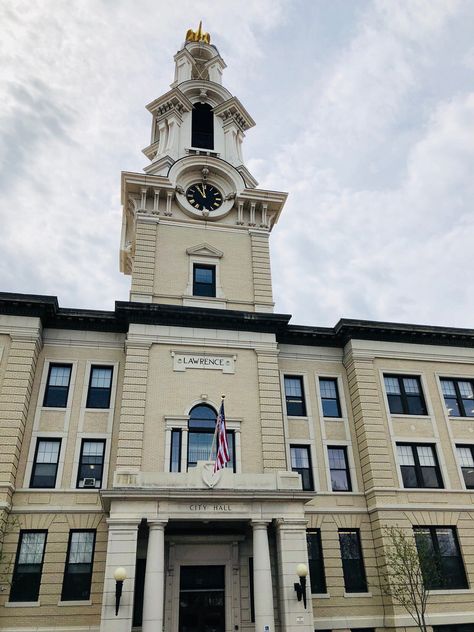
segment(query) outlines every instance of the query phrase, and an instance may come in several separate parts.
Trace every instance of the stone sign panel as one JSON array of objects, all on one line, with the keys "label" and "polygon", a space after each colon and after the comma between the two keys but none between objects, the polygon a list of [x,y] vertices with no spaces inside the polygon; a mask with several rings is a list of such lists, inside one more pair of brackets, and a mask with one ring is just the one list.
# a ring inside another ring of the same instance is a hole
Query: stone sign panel
[{"label": "stone sign panel", "polygon": [[185,353],[180,353],[172,352],[171,354],[173,358],[173,371],[185,371],[188,369],[196,369],[219,370],[225,373],[234,373],[236,356],[234,355],[217,355],[207,354]]}]

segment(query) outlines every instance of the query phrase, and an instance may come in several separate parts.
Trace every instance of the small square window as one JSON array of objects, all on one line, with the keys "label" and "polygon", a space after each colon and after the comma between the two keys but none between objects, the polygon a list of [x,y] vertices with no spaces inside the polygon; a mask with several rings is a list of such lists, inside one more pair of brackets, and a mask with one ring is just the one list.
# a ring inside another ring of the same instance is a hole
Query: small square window
[{"label": "small square window", "polygon": [[38,438],[37,442],[30,484],[30,488],[54,488],[56,484],[56,480],[61,443],[61,439],[42,439]]},{"label": "small square window", "polygon": [[72,365],[68,364],[50,364],[49,369],[43,404],[44,407],[56,407],[63,408],[67,407],[68,396],[69,390]]},{"label": "small square window", "polygon": [[285,376],[284,379],[285,394],[287,411],[287,415],[292,416],[306,416],[306,410],[303,385],[303,378],[300,376]]},{"label": "small square window", "polygon": [[216,271],[215,266],[196,264],[193,265],[193,296],[216,297]]},{"label": "small square window", "polygon": [[86,408],[108,409],[110,406],[111,388],[112,382],[113,368],[109,366],[92,366],[91,369],[89,385],[87,397]]}]

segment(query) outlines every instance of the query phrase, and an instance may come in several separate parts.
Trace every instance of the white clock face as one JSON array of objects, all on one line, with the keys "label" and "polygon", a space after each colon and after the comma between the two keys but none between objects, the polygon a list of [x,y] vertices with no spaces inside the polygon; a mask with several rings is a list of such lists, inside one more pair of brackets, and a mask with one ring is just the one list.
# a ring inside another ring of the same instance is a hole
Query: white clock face
[{"label": "white clock face", "polygon": [[223,195],[215,186],[204,182],[192,184],[186,191],[186,198],[189,204],[195,209],[201,211],[206,210],[210,212],[217,210],[222,205],[223,199]]}]

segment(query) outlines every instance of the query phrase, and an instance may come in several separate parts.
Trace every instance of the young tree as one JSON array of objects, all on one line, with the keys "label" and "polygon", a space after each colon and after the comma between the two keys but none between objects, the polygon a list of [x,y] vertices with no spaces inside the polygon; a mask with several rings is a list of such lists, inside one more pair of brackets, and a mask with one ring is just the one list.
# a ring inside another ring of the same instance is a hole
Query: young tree
[{"label": "young tree", "polygon": [[386,564],[384,570],[381,574],[381,584],[382,592],[390,597],[408,612],[421,632],[427,632],[427,627],[425,616],[430,593],[429,586],[437,585],[439,577],[439,567],[435,557],[424,541],[420,540],[416,542],[414,535],[409,534],[397,527],[386,527],[383,532],[384,538],[388,545],[385,555]]}]

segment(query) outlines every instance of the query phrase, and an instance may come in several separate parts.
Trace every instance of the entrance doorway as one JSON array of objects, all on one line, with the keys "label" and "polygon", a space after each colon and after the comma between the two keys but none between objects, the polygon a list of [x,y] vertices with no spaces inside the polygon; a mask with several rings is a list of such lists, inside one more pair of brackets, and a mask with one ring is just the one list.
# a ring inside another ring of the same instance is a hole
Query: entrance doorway
[{"label": "entrance doorway", "polygon": [[179,632],[225,632],[225,566],[180,566]]}]

